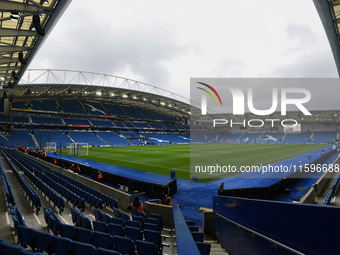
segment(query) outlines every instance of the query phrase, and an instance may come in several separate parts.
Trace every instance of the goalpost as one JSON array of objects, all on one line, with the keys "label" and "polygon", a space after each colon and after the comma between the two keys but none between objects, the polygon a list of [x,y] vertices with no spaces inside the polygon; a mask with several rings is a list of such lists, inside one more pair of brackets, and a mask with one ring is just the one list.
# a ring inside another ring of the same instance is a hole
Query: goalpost
[{"label": "goalpost", "polygon": [[68,154],[74,156],[88,156],[88,143],[70,143],[68,147]]},{"label": "goalpost", "polygon": [[56,146],[56,142],[46,142],[44,149],[46,152],[56,152],[57,148]]}]

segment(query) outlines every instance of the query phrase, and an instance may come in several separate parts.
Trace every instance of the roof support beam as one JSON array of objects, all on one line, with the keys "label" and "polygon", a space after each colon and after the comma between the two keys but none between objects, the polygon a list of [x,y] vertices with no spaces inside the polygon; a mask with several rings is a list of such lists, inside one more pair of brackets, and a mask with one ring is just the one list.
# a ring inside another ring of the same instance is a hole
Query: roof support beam
[{"label": "roof support beam", "polygon": [[21,36],[36,36],[39,34],[36,31],[26,30],[11,29],[7,28],[0,28],[0,37],[4,37]]},{"label": "roof support beam", "polygon": [[14,46],[0,46],[0,51],[3,52],[13,53],[18,52],[31,50],[31,48],[27,47],[16,46],[12,45]]},{"label": "roof support beam", "polygon": [[5,64],[14,63],[18,62],[18,59],[16,58],[0,58],[0,65]]},{"label": "roof support beam", "polygon": [[[18,70],[21,68],[18,66],[8,66],[10,67],[6,66],[0,66],[0,72],[4,71],[13,70]],[[18,61],[14,61],[12,62],[16,62]]]},{"label": "roof support beam", "polygon": [[16,11],[22,13],[43,13],[50,14],[51,12],[45,8],[30,4],[24,3],[1,0],[0,3],[0,12],[9,12]]}]

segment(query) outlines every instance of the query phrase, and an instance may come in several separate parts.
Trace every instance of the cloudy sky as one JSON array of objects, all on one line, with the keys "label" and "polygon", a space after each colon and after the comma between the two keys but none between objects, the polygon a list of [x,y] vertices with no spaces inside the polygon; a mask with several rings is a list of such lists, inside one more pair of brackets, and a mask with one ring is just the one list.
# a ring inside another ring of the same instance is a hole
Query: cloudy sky
[{"label": "cloudy sky", "polygon": [[289,0],[283,1],[261,0],[246,0],[242,1],[220,0],[209,1],[205,0],[128,0],[73,0],[28,68],[69,69],[96,72],[121,76],[145,82],[177,93],[189,97],[190,77],[337,77],[335,63],[322,25],[312,1],[308,0]]}]

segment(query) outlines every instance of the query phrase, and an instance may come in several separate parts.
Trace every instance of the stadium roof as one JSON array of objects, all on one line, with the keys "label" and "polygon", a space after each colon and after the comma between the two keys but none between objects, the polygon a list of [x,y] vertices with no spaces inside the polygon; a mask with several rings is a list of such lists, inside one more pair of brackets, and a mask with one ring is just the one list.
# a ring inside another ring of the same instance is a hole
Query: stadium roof
[{"label": "stadium roof", "polygon": [[31,60],[50,32],[60,17],[71,1],[72,0],[15,0],[11,1],[7,0],[1,0],[0,4],[0,86],[3,88],[12,88],[16,86],[21,78]]},{"label": "stadium roof", "polygon": [[190,100],[182,96],[155,86],[121,77],[110,75],[95,73],[78,71],[60,70],[46,70],[38,69],[36,70],[27,70],[15,89],[4,91],[0,91],[0,96],[13,100],[28,100],[53,99],[80,99],[104,101],[123,104],[161,111],[170,115],[174,115],[189,118],[190,106]]},{"label": "stadium roof", "polygon": [[340,0],[313,0],[315,6],[322,22],[324,28],[329,41],[332,52],[336,63],[337,70],[340,77],[340,31],[339,33],[340,27]]}]

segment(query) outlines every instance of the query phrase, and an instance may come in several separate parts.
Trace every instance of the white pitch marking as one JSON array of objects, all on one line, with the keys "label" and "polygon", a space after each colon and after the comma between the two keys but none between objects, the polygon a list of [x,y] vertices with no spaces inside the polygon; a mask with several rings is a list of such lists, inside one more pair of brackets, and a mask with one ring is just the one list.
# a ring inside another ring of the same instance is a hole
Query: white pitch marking
[{"label": "white pitch marking", "polygon": [[95,218],[96,217],[91,214],[89,214],[91,217],[95,219]]}]

